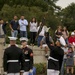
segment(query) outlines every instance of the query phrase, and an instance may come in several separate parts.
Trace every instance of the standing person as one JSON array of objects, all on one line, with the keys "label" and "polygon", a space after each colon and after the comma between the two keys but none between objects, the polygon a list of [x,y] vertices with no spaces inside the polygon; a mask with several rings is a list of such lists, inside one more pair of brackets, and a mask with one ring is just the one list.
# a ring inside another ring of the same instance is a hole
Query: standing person
[{"label": "standing person", "polygon": [[29,48],[27,47],[27,43],[28,39],[26,38],[20,38],[20,39],[22,46],[22,50],[24,53],[25,58],[23,59],[25,59],[25,63],[24,70],[25,71],[23,75],[29,75],[29,71],[30,72],[32,73],[33,65],[33,51]]},{"label": "standing person", "polygon": [[9,27],[10,25],[11,33],[12,38],[13,37],[17,37],[18,33],[19,25],[17,18],[18,20],[17,16],[14,16],[14,19],[11,21]]},{"label": "standing person", "polygon": [[47,75],[59,75],[62,64],[64,52],[61,47],[61,45],[60,41],[56,41],[55,45],[56,43],[56,46],[55,46],[51,44],[47,43],[50,50],[50,56],[48,58],[48,62]]},{"label": "standing person", "polygon": [[42,22],[40,22],[39,27],[37,29],[37,34],[36,38],[37,36],[37,42],[39,48],[40,44],[41,41],[44,36],[45,32],[45,28]]},{"label": "standing person", "polygon": [[69,70],[71,70],[71,75],[73,75],[74,69],[73,70],[74,62],[74,58],[73,60],[74,52],[72,47],[69,47],[67,54],[66,66],[67,74],[68,75],[69,75]]},{"label": "standing person", "polygon": [[33,46],[35,43],[36,36],[37,30],[37,23],[36,18],[32,18],[32,20],[31,20],[29,25],[30,27],[30,41]]},{"label": "standing person", "polygon": [[19,19],[20,31],[20,37],[27,37],[27,28],[26,28],[28,24],[28,22],[22,14],[20,21]]},{"label": "standing person", "polygon": [[4,33],[4,39],[5,37],[4,45],[5,47],[6,42],[6,38],[7,34],[6,36],[7,32],[6,27],[8,23],[8,21],[4,22],[3,21],[3,26],[2,26]]},{"label": "standing person", "polygon": [[72,31],[71,35],[68,40],[70,45],[75,45],[75,33],[73,32]]},{"label": "standing person", "polygon": [[0,21],[0,38],[2,38],[4,36],[3,25],[4,22],[1,18]]},{"label": "standing person", "polygon": [[63,27],[62,34],[65,40],[67,45],[69,45],[68,39],[69,35],[69,33],[66,27]]},{"label": "standing person", "polygon": [[57,41],[60,36],[61,33],[62,35],[62,26],[59,25],[57,28],[57,30],[55,32],[55,38]]},{"label": "standing person", "polygon": [[24,64],[25,61],[24,60],[24,54],[21,49],[16,46],[15,47],[16,41],[17,38],[15,37],[9,37],[11,46],[5,49],[3,59],[3,66],[5,74],[6,75],[6,74],[9,75],[20,75],[20,71],[22,75],[24,71],[25,62]]},{"label": "standing person", "polygon": [[[4,34],[2,26],[3,26],[3,22],[2,24],[3,20],[1,18],[0,21],[0,53],[1,51],[0,57],[0,61],[4,61],[2,59],[3,55],[3,51],[4,45],[3,46],[4,40]],[[2,62],[0,62],[0,67],[3,67],[2,66]],[[1,73],[1,68],[0,69],[0,75]]]},{"label": "standing person", "polygon": [[[70,46],[74,46],[75,48],[75,33],[73,32],[72,31],[71,35],[68,40],[70,45]],[[74,67],[75,65],[75,50],[74,52]]]},{"label": "standing person", "polygon": [[60,71],[61,75],[64,75],[64,70],[65,72],[64,68],[65,70],[64,64],[65,66],[67,58],[66,55],[68,50],[67,45],[64,38],[63,38],[62,34],[60,34],[58,40],[59,38],[59,40],[61,44],[61,48],[62,48],[64,52],[63,63],[62,61],[61,73]]},{"label": "standing person", "polygon": [[4,22],[4,20],[0,20],[0,33],[2,38],[3,36],[4,40],[4,45],[5,47],[6,39],[6,35],[7,31],[6,30],[6,26],[8,23],[9,22]]}]

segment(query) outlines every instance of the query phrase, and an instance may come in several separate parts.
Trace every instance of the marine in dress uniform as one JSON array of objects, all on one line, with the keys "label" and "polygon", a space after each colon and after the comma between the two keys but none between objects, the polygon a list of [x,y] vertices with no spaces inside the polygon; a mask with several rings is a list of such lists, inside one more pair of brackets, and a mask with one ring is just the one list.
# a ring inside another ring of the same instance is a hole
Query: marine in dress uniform
[{"label": "marine in dress uniform", "polygon": [[22,51],[24,52],[25,60],[25,65],[24,69],[25,71],[23,75],[29,75],[29,72],[32,72],[33,66],[33,52],[29,47],[28,49],[27,43],[28,39],[26,38],[20,38],[20,39],[22,46]]},{"label": "marine in dress uniform", "polygon": [[16,46],[15,47],[16,40],[15,42],[16,38],[17,37],[9,37],[11,46],[5,49],[4,53],[3,62],[3,66],[5,74],[6,75],[20,75],[20,71],[22,75],[23,71],[24,73],[24,68],[25,64],[24,59],[24,54],[21,49]]},{"label": "marine in dress uniform", "polygon": [[61,46],[60,42],[58,41],[56,41],[56,46],[55,46],[51,44],[52,45],[48,44],[48,46],[50,49],[50,56],[48,58],[48,62],[47,75],[59,75],[59,74],[61,67],[63,59],[64,52],[60,46]]}]

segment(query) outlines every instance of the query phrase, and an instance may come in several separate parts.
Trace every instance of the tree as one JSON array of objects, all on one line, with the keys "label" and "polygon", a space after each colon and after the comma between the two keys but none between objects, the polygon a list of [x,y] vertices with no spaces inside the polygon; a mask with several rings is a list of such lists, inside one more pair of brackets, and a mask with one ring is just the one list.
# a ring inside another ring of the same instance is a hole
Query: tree
[{"label": "tree", "polygon": [[71,3],[70,5],[61,11],[61,15],[63,15],[63,24],[68,27],[69,30],[74,30],[75,28],[74,29],[75,23],[75,3]]}]

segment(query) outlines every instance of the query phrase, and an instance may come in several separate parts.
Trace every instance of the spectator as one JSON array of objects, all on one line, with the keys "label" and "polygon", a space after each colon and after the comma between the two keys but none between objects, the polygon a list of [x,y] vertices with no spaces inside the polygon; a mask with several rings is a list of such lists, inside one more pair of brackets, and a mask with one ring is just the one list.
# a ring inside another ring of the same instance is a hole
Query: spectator
[{"label": "spectator", "polygon": [[45,32],[45,28],[42,22],[41,21],[37,29],[37,34],[36,39],[37,37],[38,48],[40,45],[40,43],[42,39],[44,36]]},{"label": "spectator", "polygon": [[35,43],[36,36],[37,30],[37,23],[36,18],[32,18],[32,20],[31,20],[29,25],[30,27],[30,42],[33,46]]},{"label": "spectator", "polygon": [[[75,33],[73,32],[72,31],[70,38],[69,36],[69,40],[70,46],[74,46],[75,48]],[[74,67],[75,65],[75,49],[74,51]]]},{"label": "spectator", "polygon": [[63,29],[62,34],[65,40],[67,45],[69,45],[68,39],[69,35],[69,33],[66,27],[63,27]]},{"label": "spectator", "polygon": [[66,55],[68,50],[67,45],[64,38],[63,38],[62,34],[60,34],[58,40],[59,40],[61,44],[61,48],[63,49],[64,53],[63,61],[62,64],[61,71],[61,75],[64,75],[64,68],[65,70],[64,66],[66,63],[66,59],[67,59]]},{"label": "spectator", "polygon": [[41,42],[41,46],[39,47],[43,48],[41,47],[45,48],[45,53],[46,55],[44,56],[48,57],[48,48],[47,43],[50,44],[54,44],[52,37],[49,35],[49,32],[45,32],[45,36],[42,38]]},{"label": "spectator", "polygon": [[4,36],[3,25],[4,22],[1,18],[0,21],[0,37],[3,37]]},{"label": "spectator", "polygon": [[27,29],[26,28],[28,24],[28,22],[24,17],[22,14],[20,21],[19,19],[20,31],[20,37],[27,37]]},{"label": "spectator", "polygon": [[19,25],[17,18],[17,16],[14,16],[14,18],[10,23],[11,35],[13,37],[17,37],[18,33]]},{"label": "spectator", "polygon": [[69,75],[69,70],[71,70],[71,75],[73,75],[74,70],[73,69],[74,63],[73,54],[74,56],[73,48],[71,47],[69,47],[67,54],[66,66],[67,68],[66,67],[67,71],[67,75]]},{"label": "spectator", "polygon": [[69,38],[69,44],[71,45],[75,45],[75,33],[73,32],[72,32],[70,37]]},{"label": "spectator", "polygon": [[58,26],[56,31],[55,32],[55,39],[57,40],[60,36],[61,33],[62,35],[62,26]]}]

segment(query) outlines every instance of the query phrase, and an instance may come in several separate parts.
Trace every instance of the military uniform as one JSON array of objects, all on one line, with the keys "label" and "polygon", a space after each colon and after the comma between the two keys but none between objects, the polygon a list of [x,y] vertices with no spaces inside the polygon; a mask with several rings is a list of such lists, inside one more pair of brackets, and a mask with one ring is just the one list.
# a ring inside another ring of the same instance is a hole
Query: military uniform
[{"label": "military uniform", "polygon": [[28,75],[30,70],[33,68],[33,52],[30,48],[26,47],[21,49],[23,50],[25,57],[25,65],[24,69],[25,71],[24,75]]},{"label": "military uniform", "polygon": [[59,75],[59,71],[60,71],[63,59],[64,51],[60,48],[62,47],[56,46],[57,47],[48,45],[50,49],[50,55],[48,59],[48,64],[47,75]]},{"label": "military uniform", "polygon": [[24,59],[24,54],[21,49],[15,46],[16,45],[11,45],[11,46],[5,49],[4,53],[3,62],[4,72],[7,72],[7,75],[19,75],[20,71],[23,72],[24,72],[24,68],[25,64]]}]

